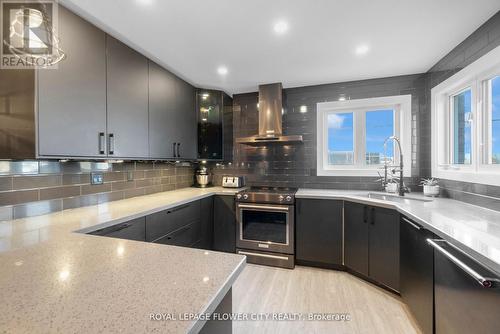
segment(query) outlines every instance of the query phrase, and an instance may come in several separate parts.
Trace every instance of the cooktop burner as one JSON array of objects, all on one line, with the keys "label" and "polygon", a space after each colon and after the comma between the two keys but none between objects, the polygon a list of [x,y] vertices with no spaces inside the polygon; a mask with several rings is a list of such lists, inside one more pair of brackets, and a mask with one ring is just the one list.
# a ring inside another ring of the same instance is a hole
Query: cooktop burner
[{"label": "cooktop burner", "polygon": [[252,187],[241,191],[236,194],[236,200],[240,202],[259,203],[271,203],[293,205],[295,198],[295,193],[297,192],[297,188],[281,187],[264,187]]}]

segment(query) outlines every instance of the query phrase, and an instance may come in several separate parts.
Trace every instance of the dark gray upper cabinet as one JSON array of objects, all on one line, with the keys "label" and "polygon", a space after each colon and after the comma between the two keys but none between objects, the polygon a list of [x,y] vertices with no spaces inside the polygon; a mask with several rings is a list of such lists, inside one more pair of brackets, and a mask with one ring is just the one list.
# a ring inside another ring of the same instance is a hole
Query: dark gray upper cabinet
[{"label": "dark gray upper cabinet", "polygon": [[296,261],[300,264],[311,265],[330,268],[334,268],[342,266],[342,209],[343,205],[342,201],[338,201],[311,199],[298,199],[296,205]]},{"label": "dark gray upper cabinet", "polygon": [[177,152],[177,158],[192,160],[197,158],[197,147],[196,124],[195,101],[195,88],[179,78],[177,78],[177,92],[178,96],[177,103],[177,116],[175,121],[177,129],[177,138],[176,142],[178,143]]},{"label": "dark gray upper cabinet", "polygon": [[179,130],[178,126],[177,105],[176,101],[177,95],[177,79],[174,75],[153,62],[149,61],[149,135],[150,157],[159,159],[168,158],[176,158],[178,135]]},{"label": "dark gray upper cabinet", "polygon": [[106,40],[107,58],[107,124],[108,156],[120,158],[149,158],[149,145],[148,134],[149,130],[148,109],[148,59],[114,38],[107,36]]},{"label": "dark gray upper cabinet", "polygon": [[59,29],[60,45],[66,55],[65,59],[59,63],[57,69],[38,70],[38,156],[93,157],[105,156],[104,144],[104,138],[106,130],[106,74],[105,33],[94,26],[60,6],[59,11]]}]

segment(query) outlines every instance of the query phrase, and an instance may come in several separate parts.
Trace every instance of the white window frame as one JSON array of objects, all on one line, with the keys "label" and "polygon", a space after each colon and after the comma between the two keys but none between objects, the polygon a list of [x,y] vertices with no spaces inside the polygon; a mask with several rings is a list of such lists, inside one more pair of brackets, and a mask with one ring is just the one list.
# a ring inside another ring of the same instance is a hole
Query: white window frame
[{"label": "white window frame", "polygon": [[[499,46],[435,87],[431,91],[431,152],[432,176],[438,178],[500,186],[500,164],[496,165],[488,164],[485,160],[487,154],[484,150],[489,149],[488,141],[488,117],[489,113],[487,84],[488,80],[500,75],[500,47]],[[470,87],[471,91],[471,112],[472,116],[471,133],[471,165],[453,164],[452,159],[453,141],[452,143],[451,97]]]},{"label": "white window frame", "polygon": [[[360,134],[358,129],[365,125],[365,116],[367,111],[373,111],[387,109],[394,109],[394,115],[395,135],[400,138],[403,152],[404,174],[405,178],[411,176],[411,159],[412,155],[411,146],[411,95],[400,95],[394,96],[360,99],[342,101],[322,102],[317,104],[317,176],[378,176],[381,165],[368,165],[364,164],[365,158],[362,153],[365,151],[365,133],[364,129]],[[354,160],[354,164],[350,165],[328,165],[328,115],[336,113],[349,113],[353,112]],[[395,160],[399,161],[399,151],[394,149]]]}]

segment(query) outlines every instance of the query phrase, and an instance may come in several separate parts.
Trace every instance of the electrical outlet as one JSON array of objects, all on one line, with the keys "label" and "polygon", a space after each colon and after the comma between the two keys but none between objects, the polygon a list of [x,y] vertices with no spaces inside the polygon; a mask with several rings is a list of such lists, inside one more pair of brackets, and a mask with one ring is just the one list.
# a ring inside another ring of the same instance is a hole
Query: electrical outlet
[{"label": "electrical outlet", "polygon": [[91,173],[91,184],[94,185],[98,185],[103,184],[103,173]]},{"label": "electrical outlet", "polygon": [[127,174],[127,181],[133,181],[134,179],[134,172],[132,171],[128,171]]}]

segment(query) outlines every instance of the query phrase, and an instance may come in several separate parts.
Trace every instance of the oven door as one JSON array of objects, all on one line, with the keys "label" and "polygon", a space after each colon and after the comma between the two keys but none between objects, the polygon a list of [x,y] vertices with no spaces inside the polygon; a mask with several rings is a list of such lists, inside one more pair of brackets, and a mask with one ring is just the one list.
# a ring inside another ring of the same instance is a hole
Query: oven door
[{"label": "oven door", "polygon": [[291,254],[294,252],[294,213],[293,206],[265,204],[255,204],[237,203],[237,215],[238,219],[237,230],[237,247],[240,248]]}]

